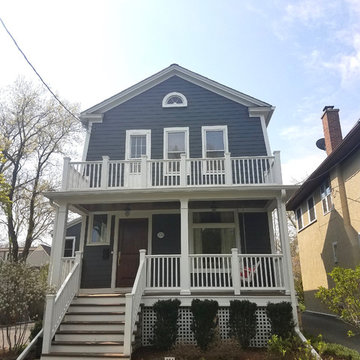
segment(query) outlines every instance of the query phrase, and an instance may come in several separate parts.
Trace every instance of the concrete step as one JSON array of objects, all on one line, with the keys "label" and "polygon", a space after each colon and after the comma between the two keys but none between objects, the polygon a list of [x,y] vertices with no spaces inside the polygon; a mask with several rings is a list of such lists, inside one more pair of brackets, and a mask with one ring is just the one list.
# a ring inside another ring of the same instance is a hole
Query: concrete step
[{"label": "concrete step", "polygon": [[58,331],[55,335],[55,341],[74,341],[78,342],[85,341],[95,342],[104,341],[119,341],[124,342],[124,331],[95,331],[91,330],[81,331],[73,331],[75,330],[68,331],[64,331]]},{"label": "concrete step", "polygon": [[66,359],[73,360],[110,360],[115,359],[128,360],[131,358],[128,356],[126,356],[122,353],[70,353],[68,352],[64,353],[59,352],[55,353],[45,354],[41,356],[41,360],[68,360]]},{"label": "concrete step", "polygon": [[93,341],[95,342],[87,341],[83,341],[79,342],[75,341],[53,341],[51,347],[51,353],[59,353],[57,352],[67,353],[123,353],[123,342],[117,341]]},{"label": "concrete step", "polygon": [[125,312],[118,311],[116,312],[68,312],[65,314],[64,321],[103,321],[101,322],[108,321],[110,322],[115,321],[124,321],[125,319]]},{"label": "concrete step", "polygon": [[87,303],[83,304],[79,303],[75,304],[72,303],[69,307],[68,312],[74,313],[77,312],[117,312],[119,311],[124,312],[125,310],[125,304],[103,304]]},{"label": "concrete step", "polygon": [[89,330],[98,331],[123,331],[125,323],[124,321],[114,321],[110,322],[106,321],[67,321],[61,323],[59,330],[62,331],[85,331]]}]

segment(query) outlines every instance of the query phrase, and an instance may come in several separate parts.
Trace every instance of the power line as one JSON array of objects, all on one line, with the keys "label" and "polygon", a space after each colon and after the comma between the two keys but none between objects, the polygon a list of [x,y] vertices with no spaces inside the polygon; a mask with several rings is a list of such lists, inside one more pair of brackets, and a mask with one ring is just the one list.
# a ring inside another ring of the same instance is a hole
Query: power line
[{"label": "power line", "polygon": [[71,111],[56,95],[47,84],[29,60],[16,41],[6,26],[4,22],[0,16],[0,21],[5,30],[13,41],[15,45],[20,52],[22,54],[26,61],[33,70],[43,84],[52,95],[65,110],[72,116],[79,121],[81,120],[75,115]]}]

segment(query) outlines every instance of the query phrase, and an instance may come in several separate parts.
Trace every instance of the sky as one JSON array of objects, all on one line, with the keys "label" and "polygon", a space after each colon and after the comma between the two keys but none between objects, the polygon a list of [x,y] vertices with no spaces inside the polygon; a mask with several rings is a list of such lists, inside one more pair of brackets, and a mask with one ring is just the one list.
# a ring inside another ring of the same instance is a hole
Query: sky
[{"label": "sky", "polygon": [[[271,149],[281,151],[284,183],[296,183],[307,177],[327,155],[315,147],[315,141],[323,136],[321,118],[323,106],[330,105],[339,108],[344,137],[360,117],[360,0],[218,0],[199,0],[172,2],[160,0],[85,0],[54,0],[38,1],[1,0],[0,5],[0,16],[29,59],[49,85],[61,98],[80,105],[82,111],[94,105],[174,63],[273,105],[276,109],[268,127]],[[14,45],[4,29],[0,26],[0,89],[9,86],[20,74],[37,84],[39,81]]]}]

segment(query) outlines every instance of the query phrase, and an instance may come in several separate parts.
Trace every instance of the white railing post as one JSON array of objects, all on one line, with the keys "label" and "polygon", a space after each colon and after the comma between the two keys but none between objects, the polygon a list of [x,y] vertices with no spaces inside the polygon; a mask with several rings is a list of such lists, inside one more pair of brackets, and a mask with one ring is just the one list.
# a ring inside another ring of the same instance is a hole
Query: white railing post
[{"label": "white railing post", "polygon": [[67,190],[69,185],[70,164],[71,159],[69,158],[71,157],[64,157],[63,162],[64,160],[63,166],[62,181],[62,185],[61,189],[63,190]]},{"label": "white railing post", "polygon": [[275,183],[278,184],[282,184],[282,179],[281,164],[280,155],[280,151],[275,151],[273,152],[274,156],[274,165],[272,170],[273,172],[273,178]]},{"label": "white railing post", "polygon": [[106,189],[108,188],[109,170],[109,156],[103,156],[102,159],[101,179],[101,187],[102,189]]},{"label": "white railing post", "polygon": [[76,251],[75,254],[75,258],[74,267],[77,263],[79,267],[79,274],[77,279],[77,283],[76,285],[77,291],[77,295],[80,289],[81,283],[81,274],[82,256],[82,251]]},{"label": "white railing post", "polygon": [[228,185],[232,185],[232,172],[231,157],[231,153],[227,152],[225,154],[224,166],[225,168],[225,184]]},{"label": "white railing post", "polygon": [[125,316],[124,337],[124,355],[129,356],[131,355],[131,347],[132,333],[131,335],[132,329],[132,317],[133,295],[129,293],[125,295]]},{"label": "white railing post", "polygon": [[180,270],[180,284],[181,288],[180,293],[182,295],[190,295],[190,281],[189,260],[189,242],[188,244],[189,235],[188,237],[189,231],[189,223],[188,218],[189,214],[188,207],[188,198],[180,201],[181,225],[181,247]]},{"label": "white railing post", "polygon": [[186,173],[187,175],[186,166],[186,154],[181,154],[180,163],[180,186],[186,186]]},{"label": "white railing post", "polygon": [[232,254],[231,263],[232,279],[234,290],[234,294],[236,295],[240,295],[240,266],[239,262],[238,249],[236,248],[232,248],[231,250]]},{"label": "white railing post", "polygon": [[147,157],[146,155],[142,155],[141,158],[141,187],[143,188],[147,188],[148,166],[147,166],[148,164]]},{"label": "white railing post", "polygon": [[52,337],[53,315],[54,311],[54,306],[56,294],[49,294],[47,295],[46,296],[46,305],[43,323],[44,334],[43,337],[42,354],[49,354],[51,345]]}]

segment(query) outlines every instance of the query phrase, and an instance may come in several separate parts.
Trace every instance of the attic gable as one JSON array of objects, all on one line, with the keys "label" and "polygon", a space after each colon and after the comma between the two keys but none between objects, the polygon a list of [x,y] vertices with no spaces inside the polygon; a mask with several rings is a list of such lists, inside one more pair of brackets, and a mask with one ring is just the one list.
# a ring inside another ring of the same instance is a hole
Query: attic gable
[{"label": "attic gable", "polygon": [[184,68],[176,64],[173,64],[168,67],[146,79],[119,93],[88,109],[81,113],[80,118],[84,126],[89,122],[101,122],[103,113],[150,89],[173,76],[177,76],[196,85],[200,86],[208,90],[248,107],[250,116],[264,116],[267,126],[274,110],[274,107],[267,103],[235,90],[200,75]]}]

